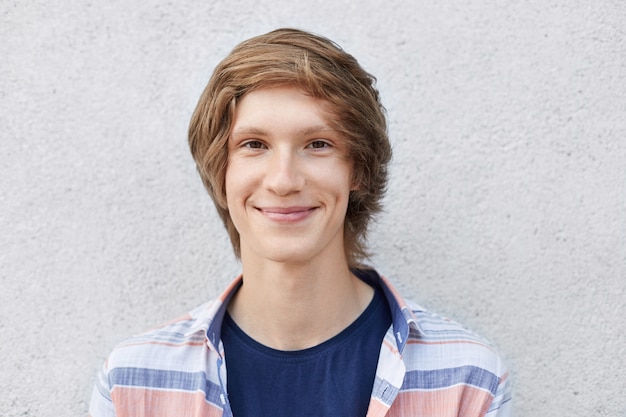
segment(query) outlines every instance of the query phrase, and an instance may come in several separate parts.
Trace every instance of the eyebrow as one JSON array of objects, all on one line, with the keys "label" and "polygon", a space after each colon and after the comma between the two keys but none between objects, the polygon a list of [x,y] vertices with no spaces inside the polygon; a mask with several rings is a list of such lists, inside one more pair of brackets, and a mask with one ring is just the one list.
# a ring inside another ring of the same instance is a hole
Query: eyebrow
[{"label": "eyebrow", "polygon": [[[233,129],[231,134],[236,135],[248,134],[255,135],[264,136],[268,135],[268,132],[260,128],[252,126],[244,126]],[[338,133],[338,131],[326,125],[314,125],[309,127],[304,128],[298,131],[297,134],[305,136],[317,133],[326,132],[334,132]]]}]

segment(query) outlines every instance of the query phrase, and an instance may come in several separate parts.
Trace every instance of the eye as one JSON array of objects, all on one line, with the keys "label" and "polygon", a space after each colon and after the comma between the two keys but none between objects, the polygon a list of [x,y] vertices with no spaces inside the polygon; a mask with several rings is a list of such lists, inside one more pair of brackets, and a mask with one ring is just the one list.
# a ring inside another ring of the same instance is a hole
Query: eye
[{"label": "eye", "polygon": [[321,140],[314,140],[316,141],[312,141],[308,146],[311,148],[316,149],[321,149],[325,148],[330,147],[330,144],[328,142]]},{"label": "eye", "polygon": [[243,146],[250,149],[262,149],[266,146],[260,141],[256,140],[251,140],[244,143]]}]

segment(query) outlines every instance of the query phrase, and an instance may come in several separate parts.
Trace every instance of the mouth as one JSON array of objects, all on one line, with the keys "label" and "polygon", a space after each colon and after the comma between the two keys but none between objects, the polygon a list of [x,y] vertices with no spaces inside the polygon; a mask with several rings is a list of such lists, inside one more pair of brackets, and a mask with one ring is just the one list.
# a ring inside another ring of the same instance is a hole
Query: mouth
[{"label": "mouth", "polygon": [[264,216],[270,220],[282,223],[294,223],[307,219],[316,209],[316,207],[300,206],[294,207],[257,207],[257,210]]}]

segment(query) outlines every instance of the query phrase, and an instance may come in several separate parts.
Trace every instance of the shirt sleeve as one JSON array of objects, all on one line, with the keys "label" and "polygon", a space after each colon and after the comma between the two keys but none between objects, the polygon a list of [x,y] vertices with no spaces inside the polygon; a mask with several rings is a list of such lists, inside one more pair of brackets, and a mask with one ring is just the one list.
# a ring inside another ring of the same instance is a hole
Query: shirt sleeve
[{"label": "shirt sleeve", "polygon": [[103,364],[101,371],[98,374],[92,393],[89,409],[89,417],[115,417],[116,415],[115,409],[111,397],[111,389],[108,376],[107,362]]}]

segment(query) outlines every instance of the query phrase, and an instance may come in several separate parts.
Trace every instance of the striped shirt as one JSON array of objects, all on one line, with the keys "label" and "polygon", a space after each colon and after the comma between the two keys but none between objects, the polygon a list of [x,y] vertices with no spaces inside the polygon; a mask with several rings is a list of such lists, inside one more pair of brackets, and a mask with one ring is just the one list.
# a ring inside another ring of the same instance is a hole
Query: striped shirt
[{"label": "striped shirt", "polygon": [[[359,277],[372,285],[380,285],[388,301],[392,315],[392,324],[383,339],[367,417],[392,417],[417,416],[448,417],[509,416],[511,412],[510,380],[501,359],[489,343],[456,323],[433,314],[413,303],[404,301],[387,280],[372,271],[359,271]],[[220,297],[194,310],[186,316],[126,341],[114,349],[100,372],[93,391],[89,411],[90,417],[176,417],[195,416],[211,417],[232,416],[226,389],[226,370],[220,332],[228,301],[242,283],[240,275]]]}]

